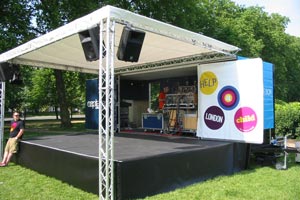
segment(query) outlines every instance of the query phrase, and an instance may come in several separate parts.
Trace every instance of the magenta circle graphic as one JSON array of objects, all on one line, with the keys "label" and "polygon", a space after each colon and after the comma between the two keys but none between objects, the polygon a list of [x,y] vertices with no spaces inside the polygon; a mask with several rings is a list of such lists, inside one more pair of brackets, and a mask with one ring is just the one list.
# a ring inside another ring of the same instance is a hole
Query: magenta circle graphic
[{"label": "magenta circle graphic", "polygon": [[253,130],[256,127],[257,123],[257,116],[255,112],[252,108],[248,107],[240,107],[236,112],[234,118],[235,125],[239,131],[244,132],[249,132]]},{"label": "magenta circle graphic", "polygon": [[226,110],[231,110],[235,108],[238,105],[239,101],[239,93],[237,89],[235,87],[231,86],[225,86],[219,91],[218,96],[218,102],[221,107]]},{"label": "magenta circle graphic", "polygon": [[212,106],[208,108],[207,109],[204,113],[204,121],[207,127],[211,129],[216,130],[222,127],[224,123],[225,119],[224,113],[223,113],[222,109],[216,106]]}]

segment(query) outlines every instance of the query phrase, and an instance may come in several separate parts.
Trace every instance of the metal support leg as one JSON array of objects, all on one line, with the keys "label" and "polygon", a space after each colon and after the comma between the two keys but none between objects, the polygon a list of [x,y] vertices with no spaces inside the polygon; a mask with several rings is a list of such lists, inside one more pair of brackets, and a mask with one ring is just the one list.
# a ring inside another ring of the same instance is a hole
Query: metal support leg
[{"label": "metal support leg", "polygon": [[0,158],[2,161],[3,157],[3,146],[4,130],[4,119],[5,115],[4,117],[5,99],[5,82],[1,82],[0,85],[1,88],[0,89],[0,118],[1,118],[0,121]]},{"label": "metal support leg", "polygon": [[[110,18],[107,18],[106,22],[102,21],[100,23],[100,38],[99,43],[100,48],[99,63],[99,200],[113,200],[114,198],[114,164],[113,166],[114,158],[114,145],[113,147],[114,139],[114,36],[115,22],[110,20]],[[105,41],[105,45],[106,53],[105,62],[104,64],[103,51],[103,42],[101,41]]]}]

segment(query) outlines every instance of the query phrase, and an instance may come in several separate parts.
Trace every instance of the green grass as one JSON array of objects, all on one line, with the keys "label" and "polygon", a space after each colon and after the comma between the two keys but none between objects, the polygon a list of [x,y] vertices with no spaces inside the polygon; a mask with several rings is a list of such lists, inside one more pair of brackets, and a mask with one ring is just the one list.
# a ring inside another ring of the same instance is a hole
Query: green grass
[{"label": "green grass", "polygon": [[[300,199],[300,164],[294,163],[295,154],[289,154],[288,170],[277,170],[273,167],[262,167],[252,164],[250,169],[228,176],[222,176],[189,186],[169,192],[145,198],[148,200],[229,200],[246,200],[250,199],[261,200],[269,199],[292,200],[296,200]],[[98,195],[90,194],[53,178],[42,175],[13,163],[10,163],[8,167],[0,168],[0,200],[18,199],[33,200],[45,200],[49,199],[54,200],[73,200],[80,199],[89,200],[98,199]],[[84,128],[84,122],[80,121],[73,121],[73,127],[69,130],[61,129],[58,120],[48,121],[34,121],[26,122],[26,131],[24,136],[29,137],[66,133],[83,132],[89,131]]]},{"label": "green grass", "polygon": [[290,200],[300,200],[300,167],[298,164],[297,166],[293,166],[287,170],[279,170],[269,167],[257,167],[251,170],[247,170],[230,176],[222,176],[200,183],[189,186],[185,188],[175,190],[175,191],[150,197],[146,198],[148,200],[180,200],[184,199],[193,200],[248,200],[252,199],[261,200],[271,199]]},{"label": "green grass", "polygon": [[0,199],[3,200],[61,200],[92,200],[99,199],[97,195],[85,192],[53,178],[45,176],[33,171],[14,164],[15,163],[10,163],[9,166],[0,168]]}]

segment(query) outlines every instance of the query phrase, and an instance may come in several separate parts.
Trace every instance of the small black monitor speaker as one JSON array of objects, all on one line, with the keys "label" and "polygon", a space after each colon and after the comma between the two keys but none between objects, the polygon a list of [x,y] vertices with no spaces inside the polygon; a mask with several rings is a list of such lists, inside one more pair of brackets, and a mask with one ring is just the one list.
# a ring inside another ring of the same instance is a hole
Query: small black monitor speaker
[{"label": "small black monitor speaker", "polygon": [[133,62],[138,62],[143,43],[145,35],[145,32],[130,29],[129,27],[125,26],[123,29],[121,37],[117,54],[117,57],[119,60]]},{"label": "small black monitor speaker", "polygon": [[4,63],[0,63],[0,82],[4,82],[9,80],[12,79],[14,70],[11,64],[6,62]]},{"label": "small black monitor speaker", "polygon": [[[85,31],[80,32],[79,35],[82,47],[87,61],[95,61],[99,59],[99,26],[96,27]],[[104,45],[104,42],[103,44],[103,57],[104,57],[106,53]]]}]

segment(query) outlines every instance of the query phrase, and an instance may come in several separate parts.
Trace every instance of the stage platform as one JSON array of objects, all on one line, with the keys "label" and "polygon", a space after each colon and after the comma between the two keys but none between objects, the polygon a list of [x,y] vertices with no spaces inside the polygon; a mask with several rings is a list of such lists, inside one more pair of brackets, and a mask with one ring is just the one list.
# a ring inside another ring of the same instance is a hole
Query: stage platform
[{"label": "stage platform", "polygon": [[[140,198],[168,191],[220,175],[227,175],[245,169],[248,157],[246,144],[242,144],[226,142],[201,140],[193,137],[165,136],[131,132],[133,133],[119,133],[115,135],[114,145],[115,149],[115,192],[117,199],[127,199]],[[37,137],[20,142],[20,151],[14,159],[16,163],[44,174],[58,179],[89,192],[98,194],[98,133],[82,133],[76,134]]]}]

